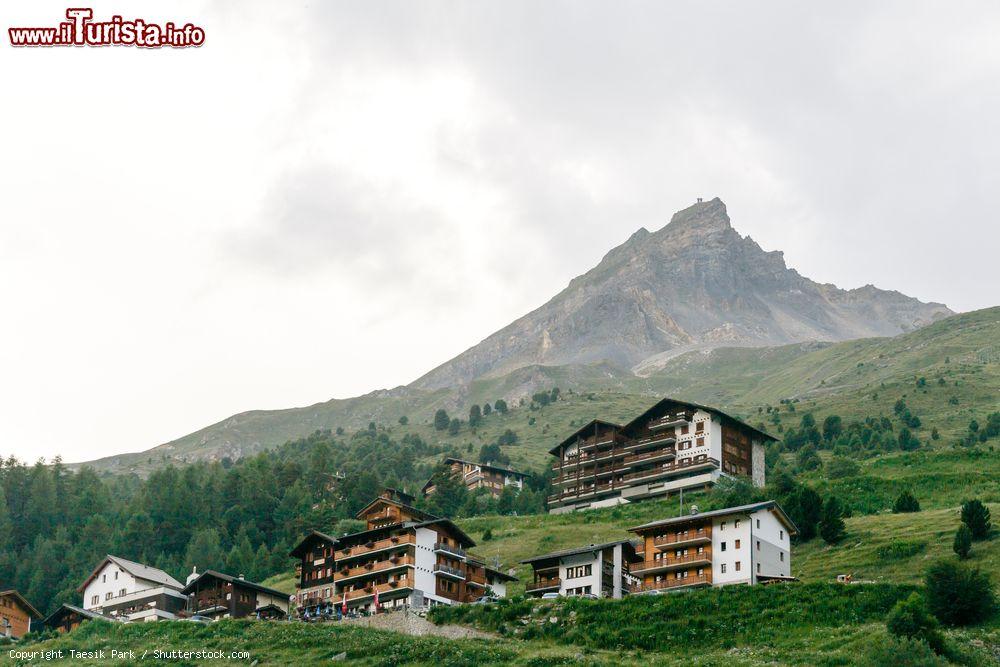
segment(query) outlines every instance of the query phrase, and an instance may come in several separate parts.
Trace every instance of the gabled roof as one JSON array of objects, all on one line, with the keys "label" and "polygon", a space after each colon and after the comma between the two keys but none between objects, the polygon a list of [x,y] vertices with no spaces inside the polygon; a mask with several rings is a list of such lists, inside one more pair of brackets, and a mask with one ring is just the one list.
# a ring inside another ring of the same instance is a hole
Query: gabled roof
[{"label": "gabled roof", "polygon": [[28,611],[31,618],[35,618],[42,619],[42,614],[30,604],[27,599],[16,590],[12,589],[4,589],[0,586],[0,598],[5,597],[13,597],[19,600],[22,606]]},{"label": "gabled roof", "polygon": [[67,604],[63,604],[58,609],[43,620],[43,624],[50,627],[53,622],[67,613],[73,612],[79,614],[85,618],[103,620],[115,623],[116,619],[91,611]]},{"label": "gabled roof", "polygon": [[301,558],[305,553],[310,543],[316,539],[318,539],[329,542],[332,544],[336,543],[336,538],[315,530],[313,530],[305,537],[299,543],[289,554],[290,557]]},{"label": "gabled roof", "polygon": [[82,592],[107,564],[113,563],[136,578],[148,581],[179,590],[183,588],[182,584],[162,570],[111,555],[107,555],[98,565],[87,579],[78,587],[77,592]]},{"label": "gabled roof", "polygon": [[584,431],[595,426],[600,425],[616,428],[623,428],[621,424],[606,421],[598,419],[594,419],[589,422],[578,429],[557,445],[548,451],[553,455],[557,454],[559,449],[565,445],[570,444]]},{"label": "gabled roof", "polygon": [[716,407],[670,398],[663,398],[637,417],[623,426],[626,430],[630,429],[648,419],[651,413],[655,412],[665,404],[675,404],[687,407],[693,409],[698,409],[717,414],[737,424],[754,432],[767,440],[777,441],[777,438],[723,411]]},{"label": "gabled roof", "polygon": [[508,574],[497,569],[486,566],[485,568],[486,572],[496,578],[502,579],[506,581],[516,581],[517,577]]},{"label": "gabled roof", "polygon": [[589,552],[594,552],[619,545],[626,545],[634,551],[634,545],[631,540],[625,539],[599,544],[591,544],[579,547],[561,550],[519,561],[523,564],[528,564],[543,560],[556,559]]},{"label": "gabled roof", "polygon": [[379,502],[383,502],[395,505],[410,512],[416,519],[426,520],[438,518],[433,515],[410,505],[392,499],[381,497],[377,497],[370,502],[355,515],[356,519],[361,519],[367,510],[375,504]]},{"label": "gabled roof", "polygon": [[453,457],[449,457],[444,460],[445,464],[456,462],[480,467],[484,469],[497,470],[505,473],[523,477],[527,477],[527,475],[518,471],[498,465],[490,463],[479,463]]},{"label": "gabled roof", "polygon": [[276,590],[248,580],[212,570],[207,570],[198,575],[198,577],[186,585],[182,592],[188,596],[195,589],[197,584],[205,578],[214,578],[238,586],[252,589],[281,598],[288,598],[290,595],[282,591]]},{"label": "gabled roof", "polygon": [[424,521],[410,521],[357,532],[336,539],[336,547],[349,543],[356,543],[377,533],[398,530],[414,529],[436,525],[443,525],[451,530],[460,540],[464,542],[464,546],[475,546],[476,542],[449,519],[435,517]]},{"label": "gabled roof", "polygon": [[797,528],[788,516],[776,501],[771,500],[762,502],[679,516],[672,518],[649,522],[629,529],[630,532],[634,532],[649,529],[683,524],[704,519],[740,514],[746,514],[765,509],[771,509],[788,530],[790,535],[798,534]]}]

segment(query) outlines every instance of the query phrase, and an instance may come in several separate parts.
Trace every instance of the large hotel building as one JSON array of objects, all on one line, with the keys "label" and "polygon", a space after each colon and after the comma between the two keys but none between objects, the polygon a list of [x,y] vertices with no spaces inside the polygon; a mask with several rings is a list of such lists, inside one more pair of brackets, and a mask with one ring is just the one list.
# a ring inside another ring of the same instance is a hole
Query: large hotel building
[{"label": "large hotel building", "polygon": [[715,408],[665,398],[625,425],[598,420],[591,421],[549,451],[558,459],[553,467],[557,474],[553,482],[554,494],[548,497],[548,509],[553,513],[608,506],[712,485],[723,475],[748,477],[757,487],[765,483],[764,445],[776,438]]}]

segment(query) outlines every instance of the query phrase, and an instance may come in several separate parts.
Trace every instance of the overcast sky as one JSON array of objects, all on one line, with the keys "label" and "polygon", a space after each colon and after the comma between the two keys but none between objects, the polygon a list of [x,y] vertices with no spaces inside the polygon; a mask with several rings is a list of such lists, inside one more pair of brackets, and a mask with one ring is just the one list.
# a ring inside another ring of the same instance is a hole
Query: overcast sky
[{"label": "overcast sky", "polygon": [[871,3],[549,2],[166,2],[91,3],[99,19],[118,13],[154,21],[194,22],[206,28],[205,47],[186,50],[103,48],[12,49],[6,27],[57,24],[66,2],[3,2],[0,56],[0,300],[0,454],[80,460],[152,447],[243,410],[297,406],[408,383],[549,298],[638,228],[657,229],[697,197],[720,196],[735,225],[809,278],[849,288],[871,283],[964,311],[998,305],[1000,226],[996,215],[1000,143],[1000,7],[995,3]]}]

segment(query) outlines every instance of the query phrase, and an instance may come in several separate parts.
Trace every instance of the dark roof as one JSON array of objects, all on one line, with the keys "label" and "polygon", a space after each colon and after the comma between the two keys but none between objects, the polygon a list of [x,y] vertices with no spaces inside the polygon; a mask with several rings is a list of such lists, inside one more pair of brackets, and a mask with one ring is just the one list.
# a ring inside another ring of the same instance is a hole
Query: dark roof
[{"label": "dark roof", "polygon": [[391,487],[386,487],[383,489],[383,493],[388,492],[393,495],[398,497],[400,502],[412,502],[416,499],[413,495],[406,492],[402,490]]},{"label": "dark roof", "polygon": [[20,600],[22,606],[28,610],[30,618],[42,618],[42,614],[32,605],[28,601],[25,597],[16,590],[12,589],[4,589],[0,586],[0,597],[13,596]]},{"label": "dark roof", "polygon": [[111,555],[107,555],[98,565],[87,579],[78,587],[77,592],[82,592],[86,587],[108,563],[113,563],[136,578],[146,580],[179,590],[183,588],[182,584],[162,570]]},{"label": "dark roof", "polygon": [[312,541],[317,538],[332,543],[336,543],[336,538],[330,536],[318,531],[313,530],[301,540],[299,544],[289,553],[289,557],[301,558]]},{"label": "dark roof", "polygon": [[691,514],[650,522],[628,529],[632,532],[647,529],[681,524],[703,519],[738,514],[745,514],[764,509],[773,509],[789,530],[789,534],[794,536],[798,531],[794,524],[788,516],[776,501],[771,500],[756,503]]},{"label": "dark roof", "polygon": [[429,520],[416,522],[410,521],[404,522],[358,532],[347,535],[336,539],[336,545],[340,546],[348,542],[355,542],[376,533],[402,529],[414,529],[437,524],[441,524],[450,528],[460,539],[465,541],[466,546],[475,546],[476,543],[450,519],[445,519],[435,517]]},{"label": "dark roof", "polygon": [[44,619],[43,624],[49,626],[57,619],[70,612],[74,612],[86,618],[103,620],[111,622],[116,620],[98,613],[87,610],[68,604],[63,604],[54,612]]},{"label": "dark roof", "polygon": [[715,413],[756,433],[766,439],[774,441],[779,439],[727,413],[716,407],[670,398],[663,398],[624,426],[625,429],[629,429],[645,420],[649,418],[649,414],[657,410],[665,403],[671,403]]},{"label": "dark roof", "polygon": [[562,550],[541,555],[520,561],[523,564],[528,564],[542,560],[547,560],[560,558],[573,555],[601,550],[621,544],[634,548],[633,543],[627,539],[614,541],[600,544],[592,544],[580,547]]},{"label": "dark roof", "polygon": [[480,463],[452,457],[449,457],[444,460],[444,463],[455,462],[477,466],[482,468],[496,470],[515,475],[526,477],[526,474],[509,468],[489,463]]},{"label": "dark roof", "polygon": [[508,574],[497,569],[485,566],[485,570],[490,574],[498,578],[503,579],[507,581],[516,581],[517,577]]},{"label": "dark roof", "polygon": [[186,595],[193,591],[195,586],[204,578],[216,578],[234,585],[249,588],[271,595],[283,598],[288,598],[290,594],[276,590],[248,580],[212,570],[207,570],[199,574],[197,578],[186,585],[182,591]]},{"label": "dark roof", "polygon": [[392,499],[379,496],[370,502],[355,515],[355,517],[360,519],[364,512],[370,508],[374,504],[380,501],[391,503],[409,511],[419,518],[426,519],[431,519],[438,518],[433,515],[408,504]]},{"label": "dark roof", "polygon": [[622,428],[621,424],[606,421],[598,419],[594,419],[589,422],[572,433],[563,441],[548,451],[551,454],[557,454],[559,449],[563,446],[569,444],[573,441],[585,430],[593,427],[597,425],[603,425],[618,428]]}]

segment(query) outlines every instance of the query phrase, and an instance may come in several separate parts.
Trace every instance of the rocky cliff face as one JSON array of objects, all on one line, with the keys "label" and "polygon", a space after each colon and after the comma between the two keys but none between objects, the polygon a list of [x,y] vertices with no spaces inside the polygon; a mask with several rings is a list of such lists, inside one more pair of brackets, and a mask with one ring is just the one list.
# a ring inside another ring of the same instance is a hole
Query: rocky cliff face
[{"label": "rocky cliff face", "polygon": [[953,313],[944,304],[924,303],[899,293],[867,286],[849,291],[813,282],[786,266],[781,251],[766,252],[749,237],[742,237],[732,227],[723,201],[715,199],[698,203],[675,214],[669,224],[653,234],[642,228],[623,244],[609,252],[598,265],[572,282],[549,302],[417,380],[412,387],[437,388],[460,385],[479,377],[503,374],[530,364],[550,365],[607,362],[644,373],[683,351],[724,346],[762,346],[807,341],[835,341],[872,336],[892,336]]}]

